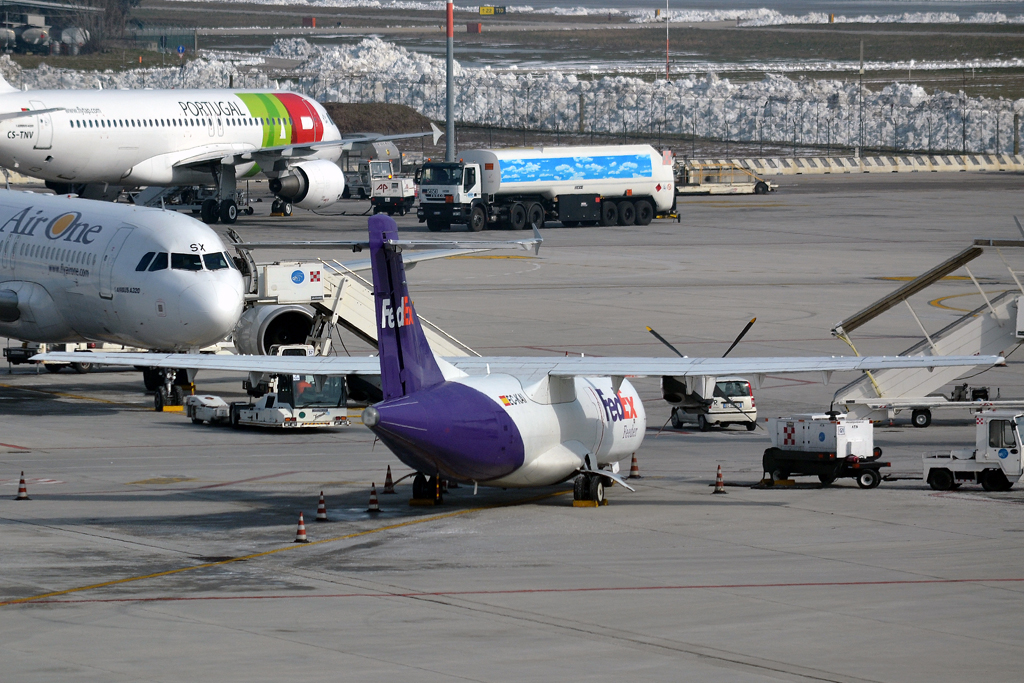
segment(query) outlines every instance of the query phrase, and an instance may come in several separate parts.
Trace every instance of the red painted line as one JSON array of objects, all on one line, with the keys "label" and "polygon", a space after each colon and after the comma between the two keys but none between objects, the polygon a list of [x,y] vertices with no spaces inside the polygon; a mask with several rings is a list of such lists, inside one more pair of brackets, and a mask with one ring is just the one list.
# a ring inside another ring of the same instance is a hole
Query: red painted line
[{"label": "red painted line", "polygon": [[704,590],[779,588],[892,586],[905,585],[996,583],[1024,583],[1024,578],[992,578],[988,579],[931,579],[875,581],[732,584],[645,586],[492,590],[385,593],[366,593],[271,595],[133,598],[109,598],[70,600],[37,600],[25,605],[50,604],[198,601],[309,599],[348,598],[410,598],[565,593],[647,591]]},{"label": "red painted line", "polygon": [[11,444],[1,443],[0,442],[0,446],[18,449],[21,450],[30,450],[29,448]]}]

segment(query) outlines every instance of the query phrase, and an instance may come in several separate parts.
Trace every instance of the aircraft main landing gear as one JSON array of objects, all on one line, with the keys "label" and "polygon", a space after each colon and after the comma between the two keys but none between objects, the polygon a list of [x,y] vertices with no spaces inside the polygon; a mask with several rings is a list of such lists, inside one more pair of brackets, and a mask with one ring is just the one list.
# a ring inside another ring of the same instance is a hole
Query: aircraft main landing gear
[{"label": "aircraft main landing gear", "polygon": [[579,502],[597,506],[606,504],[604,481],[602,477],[591,474],[581,474],[574,480],[574,505]]}]

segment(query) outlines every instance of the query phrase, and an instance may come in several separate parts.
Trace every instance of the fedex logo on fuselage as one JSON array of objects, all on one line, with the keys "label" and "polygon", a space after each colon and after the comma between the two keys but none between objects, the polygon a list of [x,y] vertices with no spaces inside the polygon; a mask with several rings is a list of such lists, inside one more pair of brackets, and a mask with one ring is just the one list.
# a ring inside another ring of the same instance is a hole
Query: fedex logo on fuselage
[{"label": "fedex logo on fuselage", "polygon": [[634,406],[635,397],[624,395],[620,390],[607,399],[601,390],[596,390],[599,398],[603,404],[606,419],[610,422],[615,422],[630,419],[634,419],[638,416]]},{"label": "fedex logo on fuselage", "polygon": [[408,326],[413,324],[413,311],[408,296],[404,296],[402,301],[402,305],[394,310],[392,307],[392,302],[390,298],[383,298],[381,304],[381,329]]},{"label": "fedex logo on fuselage", "polygon": [[45,215],[43,210],[35,210],[35,214],[29,215],[35,208],[30,206],[16,213],[0,226],[0,233],[6,232],[13,235],[33,236],[37,228],[44,224],[43,234],[50,240],[54,241],[58,240],[87,245],[93,242],[96,235],[102,231],[102,226],[89,224],[81,221],[81,212],[68,212],[51,219]]}]

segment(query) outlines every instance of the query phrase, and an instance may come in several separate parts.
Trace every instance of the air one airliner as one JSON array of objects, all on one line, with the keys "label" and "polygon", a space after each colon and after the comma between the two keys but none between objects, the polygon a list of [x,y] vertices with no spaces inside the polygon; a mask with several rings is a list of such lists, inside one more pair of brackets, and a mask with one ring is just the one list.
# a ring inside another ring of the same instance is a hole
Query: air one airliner
[{"label": "air one airliner", "polygon": [[238,214],[234,196],[238,179],[262,173],[271,179],[270,188],[278,197],[276,208],[293,205],[309,209],[321,209],[341,199],[346,181],[337,163],[343,151],[357,145],[433,135],[435,143],[441,132],[431,124],[432,132],[395,135],[364,135],[342,136],[324,108],[312,98],[289,92],[219,90],[58,90],[18,91],[0,77],[0,165],[44,181],[59,194],[80,190],[81,185],[100,184],[126,187],[216,185],[218,198],[204,201],[202,211],[204,223],[234,223]]},{"label": "air one airliner", "polygon": [[[370,249],[378,338],[378,357],[206,356],[195,354],[147,354],[146,362],[157,367],[249,373],[251,383],[266,374],[305,374],[322,377],[342,375],[380,375],[383,400],[363,410],[363,422],[401,461],[419,473],[413,481],[414,498],[432,497],[437,477],[478,484],[506,487],[546,486],[574,479],[575,499],[602,502],[608,480],[630,487],[617,474],[617,463],[639,449],[646,433],[646,414],[641,399],[628,378],[654,376],[716,378],[721,376],[816,372],[827,378],[832,372],[904,367],[990,366],[1004,359],[993,356],[706,358],[461,357],[437,358],[431,351],[411,299],[403,259],[403,250],[441,246],[466,248],[472,242],[423,242],[399,239],[394,219],[380,214],[369,218],[369,241],[350,243],[353,248]],[[131,354],[97,354],[111,356],[110,363],[132,365],[142,358]],[[36,358],[65,362],[74,354],[52,353]]]},{"label": "air one airliner", "polygon": [[165,351],[192,351],[225,339],[237,322],[243,308],[243,279],[221,239],[211,228],[188,216],[161,210],[59,196],[0,190],[0,336],[44,343],[94,341]]}]

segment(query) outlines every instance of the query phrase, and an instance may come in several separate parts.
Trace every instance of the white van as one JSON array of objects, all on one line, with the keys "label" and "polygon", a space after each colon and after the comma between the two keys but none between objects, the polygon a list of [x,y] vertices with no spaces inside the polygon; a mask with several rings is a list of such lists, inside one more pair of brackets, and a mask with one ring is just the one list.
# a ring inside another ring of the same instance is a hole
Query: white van
[{"label": "white van", "polygon": [[714,391],[712,402],[705,410],[689,412],[680,407],[674,408],[671,415],[671,425],[679,430],[686,423],[696,423],[701,431],[707,431],[713,426],[725,427],[731,424],[742,425],[750,432],[756,428],[757,413],[751,385],[749,381],[740,377],[718,378]]}]

